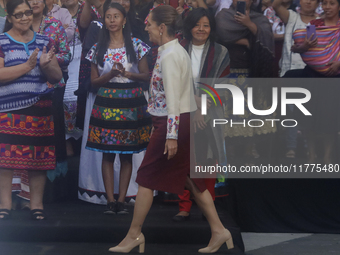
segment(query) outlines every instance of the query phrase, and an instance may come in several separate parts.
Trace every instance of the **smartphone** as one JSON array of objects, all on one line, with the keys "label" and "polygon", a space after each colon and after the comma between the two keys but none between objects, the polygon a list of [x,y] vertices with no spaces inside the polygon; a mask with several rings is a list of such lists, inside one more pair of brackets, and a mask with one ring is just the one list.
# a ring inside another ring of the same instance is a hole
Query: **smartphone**
[{"label": "smartphone", "polygon": [[179,1],[177,0],[169,0],[169,5],[175,8],[175,10],[178,6],[179,8]]},{"label": "smartphone", "polygon": [[312,35],[313,34],[314,34],[312,38],[313,41],[317,36],[316,34],[316,30],[315,25],[308,25],[307,28],[307,38],[309,39]]},{"label": "smartphone", "polygon": [[246,2],[244,1],[239,1],[238,0],[237,5],[236,11],[241,13],[244,14],[245,14],[246,8]]}]

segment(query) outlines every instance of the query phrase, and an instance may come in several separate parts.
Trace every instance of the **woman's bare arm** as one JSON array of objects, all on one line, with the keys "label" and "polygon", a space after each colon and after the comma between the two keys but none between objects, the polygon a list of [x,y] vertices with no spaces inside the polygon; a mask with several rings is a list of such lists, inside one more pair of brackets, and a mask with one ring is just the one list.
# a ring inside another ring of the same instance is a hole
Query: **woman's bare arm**
[{"label": "woman's bare arm", "polygon": [[290,15],[288,9],[285,8],[282,4],[282,0],[274,0],[274,2],[272,4],[273,9],[275,10],[276,14],[282,21],[285,25],[288,23],[289,15]]}]

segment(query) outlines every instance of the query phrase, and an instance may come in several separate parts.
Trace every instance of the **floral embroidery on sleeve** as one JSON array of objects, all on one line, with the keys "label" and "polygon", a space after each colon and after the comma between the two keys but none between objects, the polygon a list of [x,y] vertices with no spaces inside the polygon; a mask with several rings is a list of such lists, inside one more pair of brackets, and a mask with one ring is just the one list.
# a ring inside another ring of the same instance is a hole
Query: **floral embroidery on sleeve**
[{"label": "floral embroidery on sleeve", "polygon": [[59,44],[59,51],[57,55],[56,53],[56,56],[58,60],[59,65],[62,67],[68,66],[68,65],[70,61],[71,55],[69,46],[67,42],[67,36],[65,31],[60,22],[59,23],[61,24],[56,24],[56,33],[58,38]]},{"label": "floral embroidery on sleeve", "polygon": [[58,61],[59,66],[62,68],[66,68],[68,65],[70,61],[71,55],[69,46],[67,42],[67,38],[66,33],[60,21],[52,17],[46,17],[43,23],[42,24],[43,28],[40,28],[40,29],[39,33],[42,34],[46,35],[54,41],[55,50],[56,54],[55,54]]},{"label": "floral embroidery on sleeve", "polygon": [[264,15],[264,17],[265,15],[268,19],[270,23],[280,22],[281,21],[277,15],[276,17],[276,13],[274,9],[272,8],[274,7],[269,7],[265,10]]},{"label": "floral embroidery on sleeve", "polygon": [[139,39],[137,38],[132,38],[133,43],[136,54],[137,59],[140,60],[148,53],[151,48],[150,46],[149,46],[145,43]]},{"label": "floral embroidery on sleeve", "polygon": [[167,134],[166,139],[178,139],[178,132],[179,126],[180,116],[172,115],[168,115],[167,130]]},{"label": "floral embroidery on sleeve", "polygon": [[87,61],[88,60],[92,63],[97,64],[96,54],[96,50],[97,44],[94,44],[87,54],[86,57]]},{"label": "floral embroidery on sleeve", "polygon": [[47,51],[49,51],[54,45],[54,41],[50,38],[49,37],[49,41],[46,47],[47,47]]}]

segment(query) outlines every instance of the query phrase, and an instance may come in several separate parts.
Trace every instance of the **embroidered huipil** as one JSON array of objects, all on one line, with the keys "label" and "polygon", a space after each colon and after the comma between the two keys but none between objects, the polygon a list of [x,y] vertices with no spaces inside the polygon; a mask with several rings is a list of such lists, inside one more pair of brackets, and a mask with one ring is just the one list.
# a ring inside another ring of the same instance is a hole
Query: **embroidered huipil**
[{"label": "embroidered huipil", "polygon": [[[69,64],[71,58],[71,54],[69,46],[67,42],[67,38],[66,33],[60,21],[52,17],[45,16],[42,21],[38,33],[45,35],[52,39],[54,43],[55,51],[55,55],[57,59],[59,65],[62,71],[66,71]],[[58,84],[54,86],[61,87],[66,85],[63,78]]]},{"label": "embroidered huipil", "polygon": [[[85,58],[92,63],[96,64],[98,69],[99,75],[101,76],[111,71],[112,68],[115,62],[118,62],[122,64],[125,70],[131,72],[135,73],[139,73],[138,63],[129,63],[126,52],[125,46],[121,48],[113,49],[108,49],[104,56],[103,63],[103,67],[99,66],[97,60],[97,42],[90,50]],[[133,45],[134,49],[138,60],[139,61],[149,52],[150,48],[149,46],[139,39],[133,37],[131,38]],[[109,82],[116,83],[129,83],[134,81],[120,75],[118,75],[110,80]]]},{"label": "embroidered huipil", "polygon": [[167,139],[178,139],[178,131],[180,120],[180,114],[194,111],[197,109],[194,98],[193,87],[192,73],[190,57],[185,50],[179,43],[177,39],[174,39],[158,48],[158,54],[152,75],[150,86],[150,93],[148,105],[148,110],[151,115],[158,116],[167,116]]},{"label": "embroidered huipil", "polygon": [[65,31],[67,36],[68,42],[71,42],[73,40],[76,27],[76,24],[73,22],[72,17],[70,13],[66,8],[62,8],[58,5],[57,4],[53,4],[53,8],[52,9],[47,15],[53,17],[61,22]]},{"label": "embroidered huipil", "polygon": [[6,112],[10,110],[16,110],[26,108],[31,106],[40,100],[40,95],[51,92],[51,89],[48,89],[46,82],[46,78],[43,74],[39,66],[40,59],[44,46],[46,46],[47,50],[52,47],[53,41],[46,36],[41,35],[34,33],[34,37],[30,42],[26,43],[18,42],[6,33],[4,34],[0,34],[0,56],[4,61],[4,67],[10,67],[25,63],[36,48],[40,48],[37,59],[36,67],[24,75],[10,82],[0,84],[0,112]]}]

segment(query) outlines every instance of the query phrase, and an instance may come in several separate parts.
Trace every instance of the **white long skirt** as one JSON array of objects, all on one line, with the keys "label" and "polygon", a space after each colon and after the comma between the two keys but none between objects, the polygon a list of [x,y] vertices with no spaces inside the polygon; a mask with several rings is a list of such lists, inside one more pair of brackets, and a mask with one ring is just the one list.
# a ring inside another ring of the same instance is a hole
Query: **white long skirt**
[{"label": "white long skirt", "polygon": [[64,104],[65,130],[65,139],[73,138],[77,140],[83,135],[82,130],[76,127],[77,102],[77,96],[73,94],[79,88],[79,75],[81,56],[82,49],[82,45],[70,46],[70,51],[72,55],[72,60],[68,67],[68,73],[69,77],[66,84],[64,98],[63,100]]}]

